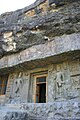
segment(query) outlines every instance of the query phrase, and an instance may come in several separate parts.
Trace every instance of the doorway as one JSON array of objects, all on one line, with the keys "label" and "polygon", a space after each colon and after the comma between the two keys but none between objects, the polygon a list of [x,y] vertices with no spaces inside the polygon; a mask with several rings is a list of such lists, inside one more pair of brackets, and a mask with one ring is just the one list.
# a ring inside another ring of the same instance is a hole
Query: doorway
[{"label": "doorway", "polygon": [[35,95],[36,101],[34,102],[39,103],[46,103],[46,92],[47,94],[46,85],[46,76],[40,76],[36,77],[36,97]]}]

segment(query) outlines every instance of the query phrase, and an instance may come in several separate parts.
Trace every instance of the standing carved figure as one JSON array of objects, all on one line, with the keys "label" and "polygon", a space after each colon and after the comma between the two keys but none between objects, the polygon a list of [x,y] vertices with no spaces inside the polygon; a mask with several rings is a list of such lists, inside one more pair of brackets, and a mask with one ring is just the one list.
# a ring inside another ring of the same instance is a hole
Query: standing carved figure
[{"label": "standing carved figure", "polygon": [[14,82],[14,87],[15,85],[14,90],[14,96],[16,97],[20,97],[21,96],[21,92],[23,85],[23,79],[21,78],[21,74],[20,72],[18,77]]},{"label": "standing carved figure", "polygon": [[15,82],[15,93],[16,97],[20,97],[20,93],[22,85],[22,81],[19,77]]},{"label": "standing carved figure", "polygon": [[64,73],[62,72],[58,72],[57,74],[56,72],[56,76],[55,81],[56,79],[55,84],[56,84],[55,87],[55,98],[62,97],[63,96],[64,88],[64,83],[65,85],[64,78]]}]

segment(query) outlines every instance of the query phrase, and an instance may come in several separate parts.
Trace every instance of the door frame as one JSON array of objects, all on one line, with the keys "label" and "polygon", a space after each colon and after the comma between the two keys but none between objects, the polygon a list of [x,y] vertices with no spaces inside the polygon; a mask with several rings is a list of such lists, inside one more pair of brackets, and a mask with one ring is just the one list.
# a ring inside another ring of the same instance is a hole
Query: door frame
[{"label": "door frame", "polygon": [[35,92],[33,98],[35,104],[36,102],[36,92],[37,80],[36,82],[37,78],[42,77],[46,77],[46,83],[45,81],[46,85],[46,101],[47,103],[47,98],[48,94],[47,89],[47,82],[48,74],[42,74],[38,75],[35,75],[34,78],[35,90],[34,88]]}]

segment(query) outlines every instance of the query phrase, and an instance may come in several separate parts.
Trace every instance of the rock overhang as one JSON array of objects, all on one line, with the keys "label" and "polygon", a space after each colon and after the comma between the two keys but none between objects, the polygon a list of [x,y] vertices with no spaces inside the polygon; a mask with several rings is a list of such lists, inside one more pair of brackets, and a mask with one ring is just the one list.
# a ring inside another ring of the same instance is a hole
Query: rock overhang
[{"label": "rock overhang", "polygon": [[18,53],[13,54],[5,56],[4,57],[0,59],[0,71],[4,71],[3,70],[8,72],[15,69],[15,70],[19,68],[20,69],[32,69],[40,67],[46,66],[52,63],[54,64],[69,60],[71,60],[80,59],[80,35],[79,33],[75,34],[77,33],[70,35],[64,35],[61,37],[55,37],[55,39],[51,41],[48,41],[47,43],[39,45],[35,45],[22,51]]}]

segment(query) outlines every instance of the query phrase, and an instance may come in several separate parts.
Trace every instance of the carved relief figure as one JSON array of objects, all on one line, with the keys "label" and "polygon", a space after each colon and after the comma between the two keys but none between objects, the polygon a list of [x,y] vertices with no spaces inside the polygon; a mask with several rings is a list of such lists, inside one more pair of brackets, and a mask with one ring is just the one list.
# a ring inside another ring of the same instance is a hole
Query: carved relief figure
[{"label": "carved relief figure", "polygon": [[21,77],[21,72],[18,77],[14,82],[14,87],[15,85],[14,90],[14,97],[20,97],[21,95],[21,91],[24,84],[24,81]]},{"label": "carved relief figure", "polygon": [[64,73],[63,72],[60,72],[56,73],[55,81],[56,79],[55,84],[55,98],[62,97],[63,97],[64,87],[65,82],[64,81]]},{"label": "carved relief figure", "polygon": [[15,93],[16,97],[19,97],[20,95],[20,91],[22,84],[22,80],[21,79],[17,79],[15,82]]}]

